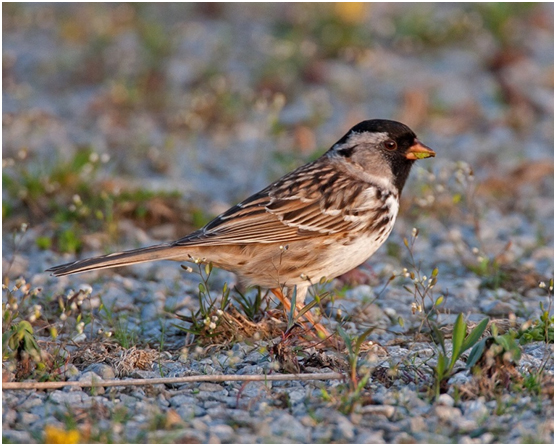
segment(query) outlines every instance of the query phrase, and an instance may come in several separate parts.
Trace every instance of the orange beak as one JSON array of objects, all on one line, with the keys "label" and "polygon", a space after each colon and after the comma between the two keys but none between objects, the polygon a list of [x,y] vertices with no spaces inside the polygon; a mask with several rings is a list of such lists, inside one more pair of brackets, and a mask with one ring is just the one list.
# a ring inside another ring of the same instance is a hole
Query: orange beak
[{"label": "orange beak", "polygon": [[408,150],[405,155],[407,159],[412,160],[423,159],[436,156],[436,154],[433,150],[428,147],[420,142],[419,140],[415,139],[414,143]]}]

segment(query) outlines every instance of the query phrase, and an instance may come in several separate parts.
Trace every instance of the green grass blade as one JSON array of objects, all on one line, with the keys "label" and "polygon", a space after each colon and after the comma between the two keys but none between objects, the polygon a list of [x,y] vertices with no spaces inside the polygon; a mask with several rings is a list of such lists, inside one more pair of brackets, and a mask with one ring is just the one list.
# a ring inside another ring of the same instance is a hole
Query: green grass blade
[{"label": "green grass blade", "polygon": [[351,341],[351,339],[347,334],[342,328],[342,327],[338,325],[337,329],[338,333],[343,340],[350,356],[353,356],[354,352],[353,351],[353,347]]},{"label": "green grass blade", "polygon": [[467,368],[472,368],[478,361],[481,357],[485,349],[486,345],[486,338],[479,341],[479,342],[474,345],[468,357],[466,365]]},{"label": "green grass blade", "polygon": [[485,318],[475,327],[465,339],[462,344],[461,349],[461,354],[476,344],[483,334],[488,324],[489,320],[488,318]]},{"label": "green grass blade", "polygon": [[317,305],[319,303],[315,300],[312,301],[312,302],[306,305],[301,309],[297,315],[298,320],[300,318],[307,312]]},{"label": "green grass blade", "polygon": [[452,355],[449,366],[449,369],[452,369],[455,363],[459,357],[462,351],[462,345],[465,338],[466,332],[466,324],[464,320],[463,315],[460,313],[457,318],[454,327],[452,335]]},{"label": "green grass blade", "polygon": [[355,351],[358,353],[361,347],[361,346],[366,339],[368,335],[374,331],[375,327],[372,327],[368,329],[359,336],[358,337],[355,344]]}]

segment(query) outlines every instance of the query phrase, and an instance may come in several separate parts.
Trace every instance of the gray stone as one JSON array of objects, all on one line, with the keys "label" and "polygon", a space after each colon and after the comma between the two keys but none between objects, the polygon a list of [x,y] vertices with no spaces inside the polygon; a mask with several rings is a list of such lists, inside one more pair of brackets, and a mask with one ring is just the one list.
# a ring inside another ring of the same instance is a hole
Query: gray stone
[{"label": "gray stone", "polygon": [[199,386],[199,390],[201,391],[212,392],[218,392],[222,394],[226,393],[226,396],[228,392],[224,389],[222,385],[213,383],[206,382],[202,382]]},{"label": "gray stone", "polygon": [[280,413],[274,420],[271,425],[271,431],[273,435],[289,438],[299,442],[305,443],[309,441],[308,430],[293,416],[287,413]]},{"label": "gray stone", "polygon": [[[258,365],[248,365],[237,370],[236,374],[241,375],[252,375],[254,374],[259,375],[264,373],[264,370],[262,366]],[[243,360],[246,361],[246,359]]]},{"label": "gray stone", "polygon": [[187,405],[193,405],[197,403],[198,401],[199,400],[191,396],[183,394],[173,395],[169,400],[170,406],[175,407],[179,407]]},{"label": "gray stone", "polygon": [[127,309],[130,310],[135,310],[137,309],[134,304],[134,298],[132,294],[124,291],[118,286],[112,283],[111,283],[100,293],[104,306],[112,311],[119,311]]},{"label": "gray stone", "polygon": [[194,415],[197,417],[205,416],[207,413],[207,412],[204,408],[199,405],[194,405],[193,407]]},{"label": "gray stone", "polygon": [[396,410],[395,406],[389,405],[369,405],[361,407],[361,413],[364,414],[378,415],[378,414],[386,416],[387,418],[391,418],[394,414]]},{"label": "gray stone", "polygon": [[58,404],[67,404],[71,406],[81,404],[85,400],[89,398],[87,394],[82,391],[65,392],[58,390],[56,390],[49,395],[48,400]]},{"label": "gray stone", "polygon": [[235,435],[233,428],[227,425],[221,424],[210,427],[210,433],[216,436],[221,442],[228,443],[232,443],[234,439]]},{"label": "gray stone", "polygon": [[29,412],[21,412],[17,414],[17,423],[27,428],[29,426],[39,420],[41,418],[37,415]]},{"label": "gray stone", "polygon": [[10,430],[2,429],[2,438],[4,443],[4,441],[16,444],[29,444],[34,443],[29,432],[27,431]]},{"label": "gray stone", "polygon": [[454,405],[454,400],[450,395],[446,394],[441,394],[438,399],[437,402],[438,405],[448,406],[449,407],[453,407]]},{"label": "gray stone", "polygon": [[414,416],[409,419],[409,426],[411,431],[414,432],[418,432],[423,431],[427,429],[427,425],[424,418],[421,416]]},{"label": "gray stone", "polygon": [[103,380],[99,375],[92,371],[87,371],[82,373],[81,373],[77,381],[81,383],[91,383],[102,382]]},{"label": "gray stone", "polygon": [[18,415],[16,411],[14,409],[6,407],[3,407],[2,416],[2,424],[3,428],[11,427],[15,422]]},{"label": "gray stone", "polygon": [[227,391],[221,388],[219,392],[213,392],[201,391],[196,394],[197,400],[200,401],[205,401],[210,400],[215,401],[226,402],[227,396]]},{"label": "gray stone", "polygon": [[188,405],[184,405],[176,408],[175,410],[178,414],[182,420],[187,421],[193,419],[195,416],[195,412],[194,407],[196,406]]},{"label": "gray stone", "polygon": [[385,444],[386,442],[383,437],[384,431],[380,430],[376,431],[366,431],[359,433],[355,439],[354,444]]},{"label": "gray stone", "polygon": [[305,389],[301,388],[296,388],[292,389],[287,390],[291,404],[297,404],[301,402],[305,399],[306,395],[306,393]]},{"label": "gray stone", "polygon": [[336,441],[344,441],[351,442],[355,435],[354,427],[352,423],[343,415],[339,415],[337,418],[337,423],[334,429],[333,434],[333,439]]},{"label": "gray stone", "polygon": [[515,312],[515,305],[505,302],[496,300],[498,301],[487,303],[480,306],[481,310],[486,314],[493,317],[503,317]]},{"label": "gray stone", "polygon": [[226,407],[221,405],[222,404],[219,404],[214,407],[208,408],[206,408],[206,411],[207,415],[211,416],[213,419],[224,418],[227,416],[227,409]]},{"label": "gray stone", "polygon": [[488,444],[493,442],[495,438],[494,434],[490,433],[491,432],[487,432],[485,433],[479,437],[480,441],[480,443],[484,444]]},{"label": "gray stone", "polygon": [[158,318],[160,314],[163,309],[163,305],[157,303],[151,302],[152,303],[145,304],[141,306],[141,319],[144,321],[150,321]]},{"label": "gray stone", "polygon": [[434,406],[434,412],[438,417],[442,421],[450,422],[452,420],[462,416],[461,410],[458,408],[451,407],[440,405]]},{"label": "gray stone", "polygon": [[319,423],[312,431],[312,437],[313,443],[330,443],[331,440],[334,433],[333,428],[330,424]]},{"label": "gray stone", "polygon": [[83,373],[89,372],[93,372],[103,380],[110,380],[115,379],[115,374],[113,368],[107,364],[101,363],[95,363],[97,364],[92,364],[85,369]]},{"label": "gray stone", "polygon": [[392,441],[393,444],[412,444],[416,443],[416,439],[412,436],[406,432],[401,432],[394,437]]},{"label": "gray stone", "polygon": [[17,406],[17,409],[21,411],[27,411],[37,406],[44,406],[45,398],[35,394],[30,396],[27,399]]},{"label": "gray stone", "polygon": [[217,401],[204,401],[203,405],[205,409],[210,409],[215,407],[219,407],[221,404],[221,402]]},{"label": "gray stone", "polygon": [[472,418],[478,421],[480,421],[487,417],[490,412],[486,406],[482,398],[479,399],[462,403],[463,412],[467,418]]},{"label": "gray stone", "polygon": [[272,383],[270,382],[265,383],[263,382],[248,382],[245,386],[241,393],[241,399],[248,398],[252,398],[268,394],[269,389],[270,388],[266,386]]},{"label": "gray stone", "polygon": [[[469,383],[472,379],[472,378],[471,374],[466,371],[461,371],[463,372],[459,372],[454,375],[448,380],[448,384],[453,385],[460,385]],[[453,387],[450,387],[450,391],[452,391]]]},{"label": "gray stone", "polygon": [[480,442],[481,441],[477,438],[471,438],[470,436],[466,435],[463,436],[459,438],[459,443],[462,444],[479,444]]},{"label": "gray stone", "polygon": [[190,423],[192,427],[196,430],[203,432],[208,432],[209,428],[209,427],[205,421],[199,418],[194,418]]},{"label": "gray stone", "polygon": [[479,427],[477,420],[461,417],[456,419],[452,420],[452,424],[457,428],[460,433],[471,432],[475,430]]}]

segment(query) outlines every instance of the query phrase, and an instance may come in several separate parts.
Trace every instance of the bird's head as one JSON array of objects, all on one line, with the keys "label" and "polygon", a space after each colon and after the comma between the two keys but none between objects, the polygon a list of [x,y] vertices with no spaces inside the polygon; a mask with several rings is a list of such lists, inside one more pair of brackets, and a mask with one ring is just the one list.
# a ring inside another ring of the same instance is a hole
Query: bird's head
[{"label": "bird's head", "polygon": [[350,168],[361,170],[370,175],[391,181],[401,193],[411,167],[416,160],[435,156],[435,152],[418,140],[416,135],[410,128],[403,124],[395,121],[376,119],[361,122],[348,131],[328,152],[328,156],[334,157],[346,162]]}]

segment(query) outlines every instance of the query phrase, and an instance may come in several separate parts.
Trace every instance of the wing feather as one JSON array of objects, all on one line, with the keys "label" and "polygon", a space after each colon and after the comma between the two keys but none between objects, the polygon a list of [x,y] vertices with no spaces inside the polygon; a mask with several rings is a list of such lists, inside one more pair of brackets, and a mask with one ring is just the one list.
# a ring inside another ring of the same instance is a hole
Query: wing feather
[{"label": "wing feather", "polygon": [[203,245],[211,245],[287,243],[301,239],[349,231],[365,230],[376,219],[383,209],[390,192],[382,189],[378,184],[364,183],[358,178],[353,178],[348,175],[339,175],[334,166],[318,160],[289,174],[258,193],[253,195],[230,209],[213,220],[204,227],[175,243],[180,246]]}]

